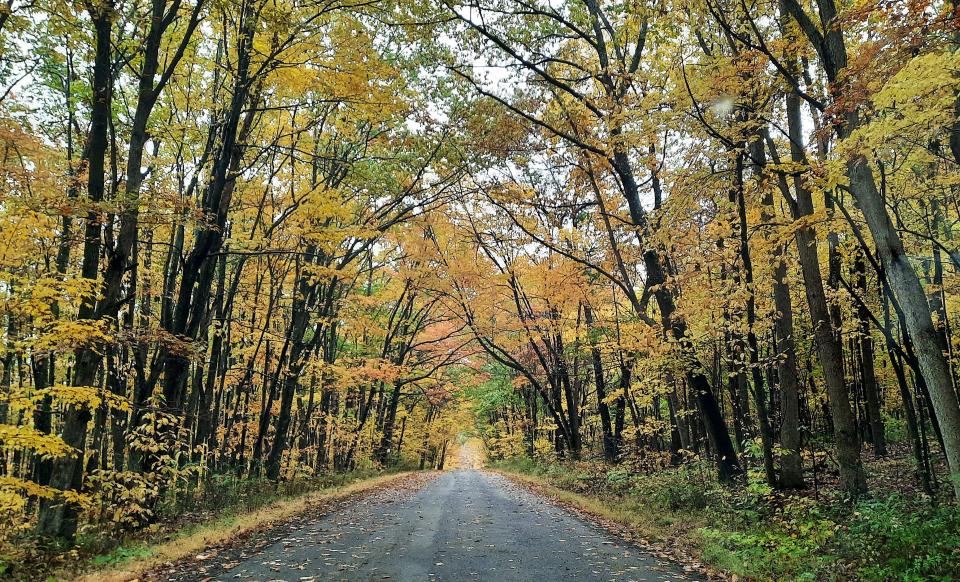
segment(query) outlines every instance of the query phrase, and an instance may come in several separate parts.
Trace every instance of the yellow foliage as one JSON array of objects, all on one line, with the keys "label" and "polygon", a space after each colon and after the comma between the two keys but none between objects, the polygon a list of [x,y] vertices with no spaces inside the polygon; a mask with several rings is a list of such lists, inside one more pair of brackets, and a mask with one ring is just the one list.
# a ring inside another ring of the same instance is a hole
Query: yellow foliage
[{"label": "yellow foliage", "polygon": [[59,437],[55,435],[45,434],[27,425],[18,425],[0,424],[0,448],[8,450],[24,450],[31,451],[44,458],[54,458],[75,455],[78,451],[68,445]]},{"label": "yellow foliage", "polygon": [[38,401],[46,397],[50,397],[56,402],[71,406],[88,408],[92,410],[98,408],[103,404],[113,410],[128,411],[132,408],[128,399],[98,387],[90,386],[70,386],[57,384],[48,388],[41,390],[34,396],[34,400]]}]

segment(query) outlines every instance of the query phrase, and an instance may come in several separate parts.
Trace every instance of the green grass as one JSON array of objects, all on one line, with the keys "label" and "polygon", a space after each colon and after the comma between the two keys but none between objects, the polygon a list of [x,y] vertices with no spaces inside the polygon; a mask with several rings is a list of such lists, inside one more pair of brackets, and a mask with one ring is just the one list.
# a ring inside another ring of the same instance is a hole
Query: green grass
[{"label": "green grass", "polygon": [[146,557],[150,555],[150,549],[148,545],[144,543],[135,543],[128,546],[120,546],[106,554],[95,556],[89,561],[90,565],[96,568],[111,566],[126,562],[134,559]]}]

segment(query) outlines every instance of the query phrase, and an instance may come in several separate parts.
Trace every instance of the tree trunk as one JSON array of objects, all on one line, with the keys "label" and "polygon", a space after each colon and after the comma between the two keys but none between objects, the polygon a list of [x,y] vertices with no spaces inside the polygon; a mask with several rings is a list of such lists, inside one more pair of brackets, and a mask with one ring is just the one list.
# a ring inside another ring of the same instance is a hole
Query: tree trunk
[{"label": "tree trunk", "polygon": [[859,348],[859,363],[862,386],[865,400],[870,429],[870,440],[878,457],[887,455],[884,423],[883,423],[880,399],[880,387],[876,377],[875,366],[875,351],[873,338],[871,334],[870,315],[866,303],[867,288],[863,250],[859,248],[854,263],[854,285],[860,295],[861,299],[858,303],[857,308],[859,323],[859,336],[856,341]]},{"label": "tree trunk", "polygon": [[[865,494],[867,490],[866,478],[862,465],[860,443],[843,373],[842,350],[830,322],[829,308],[826,299],[817,254],[815,234],[811,228],[807,227],[796,230],[795,238],[815,340],[829,399],[829,408],[833,423],[842,486],[849,495],[855,497]],[[805,157],[802,150],[803,134],[801,122],[799,97],[792,93],[787,96],[788,126],[791,143],[791,160],[796,163],[805,163]],[[798,220],[814,212],[811,194],[802,183],[799,176],[794,176],[795,200],[790,201],[794,219]]]},{"label": "tree trunk", "polygon": [[[596,392],[598,412],[600,416],[604,458],[608,462],[615,462],[619,454],[617,444],[612,429],[609,407],[606,401],[606,389],[600,350],[596,345],[595,338],[591,338],[591,345],[590,349]],[[590,305],[584,303],[584,319],[589,334],[593,329],[593,313]]]},{"label": "tree trunk", "polygon": [[738,152],[736,159],[735,188],[733,192],[738,222],[737,230],[739,237],[739,251],[744,274],[744,283],[748,294],[746,302],[746,317],[748,326],[746,347],[753,383],[753,394],[759,421],[764,470],[767,483],[773,488],[777,484],[773,453],[773,435],[767,405],[765,383],[759,361],[759,347],[755,331],[756,315],[752,258],[749,246],[747,217],[743,183],[743,154]]},{"label": "tree trunk", "polygon": [[[88,138],[88,169],[87,190],[90,201],[95,204],[103,201],[105,192],[105,167],[112,102],[112,80],[111,75],[112,57],[111,42],[113,2],[89,10],[96,40],[92,90],[91,123]],[[54,460],[49,485],[60,490],[78,492],[82,489],[84,456],[86,445],[87,428],[91,415],[88,405],[69,405],[64,413],[62,435],[64,442],[78,451],[76,455]],[[75,504],[59,499],[41,501],[37,529],[39,535],[72,540],[76,532],[79,509]],[[101,229],[100,218],[94,210],[87,214],[81,271],[82,278],[97,281],[101,251]],[[79,347],[75,353],[73,386],[94,386],[102,358],[95,346]],[[78,309],[78,320],[93,320],[97,314],[93,298],[86,298]]]}]

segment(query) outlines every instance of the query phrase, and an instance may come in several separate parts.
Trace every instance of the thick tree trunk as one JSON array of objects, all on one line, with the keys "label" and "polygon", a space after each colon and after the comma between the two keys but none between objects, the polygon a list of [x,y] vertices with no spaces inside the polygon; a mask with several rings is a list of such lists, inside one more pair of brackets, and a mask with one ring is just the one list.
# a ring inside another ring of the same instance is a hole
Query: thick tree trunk
[{"label": "thick tree trunk", "polygon": [[[88,138],[88,168],[87,191],[90,201],[95,204],[103,201],[105,193],[105,166],[112,101],[112,59],[111,40],[113,3],[109,2],[90,11],[96,41],[92,89],[91,123]],[[76,455],[54,460],[49,485],[60,490],[78,492],[82,489],[84,456],[86,449],[87,428],[92,414],[87,405],[68,405],[64,415],[61,436],[66,444],[77,450]],[[41,501],[37,529],[39,535],[72,539],[76,532],[79,509],[75,504],[59,499]],[[101,252],[101,230],[100,217],[92,210],[87,216],[81,270],[82,278],[97,281]],[[102,358],[95,345],[77,348],[75,355],[73,385],[88,387],[95,384]],[[93,320],[96,316],[96,307],[93,298],[87,298],[78,309],[78,320]]]},{"label": "thick tree trunk", "polygon": [[[315,305],[317,294],[317,283],[311,283],[307,270],[303,270],[298,277],[297,289],[292,308],[292,317],[287,334],[290,347],[286,367],[278,371],[282,376],[280,399],[280,408],[275,427],[274,439],[266,461],[266,477],[274,481],[280,478],[282,456],[287,446],[288,433],[292,415],[292,405],[299,383],[299,378],[308,358],[324,333],[324,327],[322,323],[315,324],[312,337],[306,344],[304,340],[310,319],[310,308]],[[329,284],[328,291],[332,294],[337,283],[335,279]]]},{"label": "thick tree trunk", "polygon": [[[250,130],[256,108],[250,107],[252,83],[250,70],[256,24],[255,8],[252,2],[243,7],[239,29],[235,76],[230,103],[219,132],[219,145],[199,207],[204,220],[195,228],[193,246],[184,260],[179,290],[167,331],[187,341],[195,339],[207,314],[215,269],[210,257],[219,251],[227,234],[227,216],[243,151],[243,138]],[[166,406],[180,413],[183,403],[189,359],[180,353],[164,353],[164,397]]]},{"label": "thick tree trunk", "polygon": [[800,390],[794,336],[792,305],[789,287],[786,281],[786,265],[781,257],[774,271],[774,287],[773,292],[776,311],[775,330],[778,351],[777,370],[780,384],[781,426],[780,433],[782,446],[780,479],[779,483],[782,488],[801,488],[805,486],[803,477],[801,449],[802,445],[799,415],[799,396]]},{"label": "thick tree trunk", "polygon": [[[805,484],[802,467],[802,437],[800,429],[800,404],[799,397],[801,390],[794,329],[792,300],[787,279],[786,246],[777,244],[774,251],[773,294],[775,312],[774,327],[774,336],[777,355],[775,368],[779,386],[781,424],[780,428],[781,448],[778,486],[785,489],[803,488]],[[774,217],[771,211],[774,203],[772,194],[764,195],[765,222],[770,222]],[[784,194],[789,194],[789,185],[785,176],[781,175],[778,180],[779,187]],[[766,156],[762,147],[753,155],[761,165],[766,166]],[[765,130],[762,135],[765,141],[769,136]]]},{"label": "thick tree trunk", "polygon": [[582,448],[582,437],[580,427],[579,401],[575,392],[575,387],[573,382],[572,384],[561,334],[557,333],[554,338],[553,344],[554,356],[556,362],[557,384],[561,387],[565,403],[567,422],[567,442],[571,457],[575,460],[580,459]]},{"label": "thick tree trunk", "polygon": [[393,449],[393,439],[394,427],[400,399],[402,385],[398,384],[394,384],[392,388],[386,410],[381,439],[374,456],[375,460],[383,466],[389,463],[391,454],[395,452]]},{"label": "thick tree trunk", "polygon": [[[194,435],[194,446],[205,447],[216,432],[218,417],[212,408],[214,397],[215,383],[221,369],[222,352],[224,348],[225,324],[226,315],[225,310],[226,254],[222,254],[218,263],[217,287],[215,292],[213,309],[216,319],[213,328],[214,337],[211,346],[208,366],[198,403],[197,422],[197,429]],[[206,450],[200,454],[207,454]]]},{"label": "thick tree trunk", "polygon": [[[842,351],[836,335],[831,327],[829,309],[826,299],[817,254],[815,233],[808,226],[797,230],[795,238],[815,340],[829,399],[829,408],[833,422],[842,486],[848,494],[855,497],[865,494],[867,490],[866,477],[862,466],[860,442],[843,373]],[[791,93],[787,98],[788,128],[791,141],[791,160],[796,163],[804,163],[805,157],[802,150],[803,134],[801,122],[799,97]],[[795,200],[790,201],[794,217],[798,220],[813,213],[813,202],[810,194],[797,175],[794,179]]]},{"label": "thick tree trunk", "polygon": [[291,422],[291,409],[294,395],[299,384],[299,378],[295,373],[289,372],[284,377],[281,389],[280,409],[275,426],[275,433],[273,442],[266,461],[266,477],[271,480],[279,480],[281,473],[281,463],[283,454],[286,449],[286,445],[289,427]]}]

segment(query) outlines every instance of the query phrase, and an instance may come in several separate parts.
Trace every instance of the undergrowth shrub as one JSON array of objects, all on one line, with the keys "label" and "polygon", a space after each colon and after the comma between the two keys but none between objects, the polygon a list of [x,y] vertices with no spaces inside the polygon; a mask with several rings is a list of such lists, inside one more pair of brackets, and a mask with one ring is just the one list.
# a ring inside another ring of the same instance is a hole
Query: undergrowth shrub
[{"label": "undergrowth shrub", "polygon": [[936,580],[941,581],[956,580],[960,572],[960,508],[950,505],[936,507],[925,504],[911,503],[898,495],[883,499],[864,501],[857,505],[848,529],[838,541],[841,551],[859,564],[858,573],[865,580],[902,580],[907,581]]},{"label": "undergrowth shrub", "polygon": [[608,491],[616,495],[622,496],[630,492],[634,486],[635,480],[635,476],[627,470],[619,468],[606,471],[605,480],[605,486]]},{"label": "undergrowth shrub", "polygon": [[648,476],[636,480],[632,493],[655,503],[658,507],[672,511],[686,512],[703,510],[709,507],[717,508],[724,505],[727,493],[722,486],[702,473],[698,467],[686,466],[679,469]]},{"label": "undergrowth shrub", "polygon": [[701,528],[699,532],[705,541],[704,559],[738,575],[756,579],[816,580],[819,572],[837,559],[828,549],[839,527],[812,499],[800,498],[783,500],[781,504],[770,507],[766,517],[760,517],[760,512],[753,511],[747,516],[740,515],[739,524],[734,529],[719,521],[714,527]]},{"label": "undergrowth shrub", "polygon": [[529,475],[543,475],[550,465],[542,465],[532,458],[524,456],[505,459],[492,463],[491,467],[502,469],[506,471]]}]

